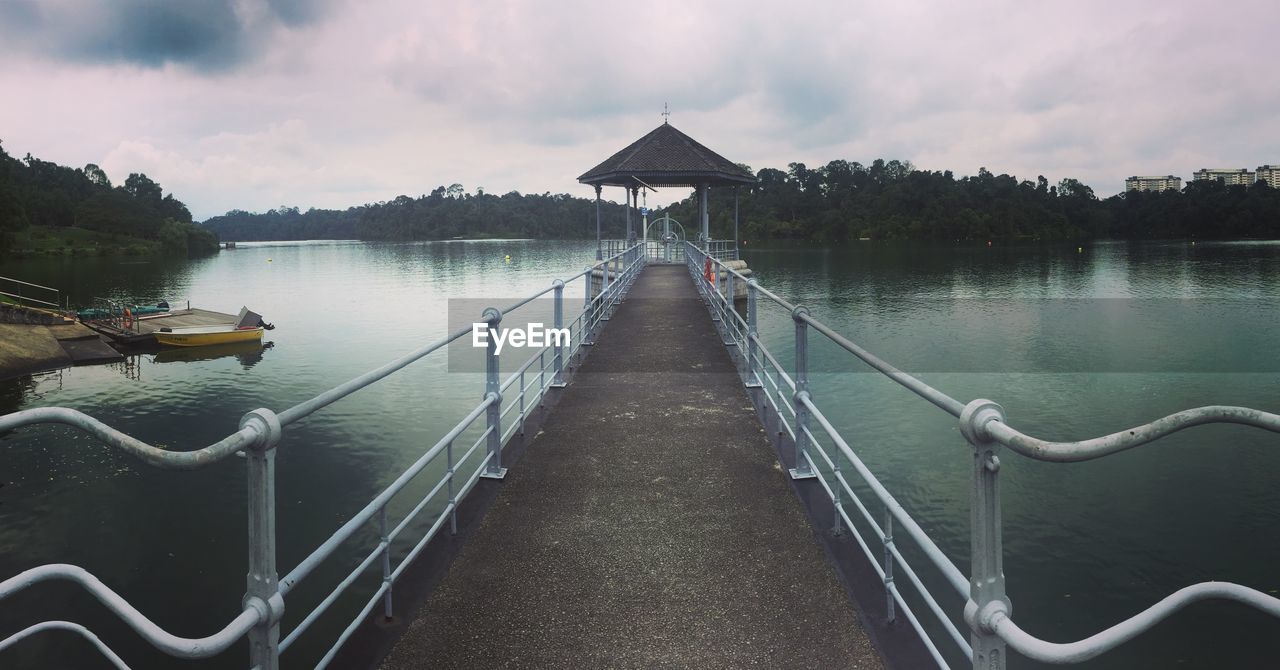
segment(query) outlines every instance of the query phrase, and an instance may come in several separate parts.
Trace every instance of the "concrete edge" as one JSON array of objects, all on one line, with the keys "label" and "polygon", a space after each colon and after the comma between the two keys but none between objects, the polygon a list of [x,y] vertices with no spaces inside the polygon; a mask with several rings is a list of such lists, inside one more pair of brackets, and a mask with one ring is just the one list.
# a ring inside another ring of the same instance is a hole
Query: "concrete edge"
[{"label": "concrete edge", "polygon": [[[900,615],[895,623],[888,622],[885,612],[886,605],[884,584],[851,533],[833,534],[835,513],[831,500],[821,485],[814,479],[796,480],[788,478],[793,492],[804,511],[816,539],[822,547],[863,627],[886,668],[908,670],[937,666],[916,630]],[[794,466],[795,444],[785,430],[780,434],[775,421],[770,420],[769,405],[764,401],[762,389],[744,389],[774,448],[776,456],[784,471]]]}]

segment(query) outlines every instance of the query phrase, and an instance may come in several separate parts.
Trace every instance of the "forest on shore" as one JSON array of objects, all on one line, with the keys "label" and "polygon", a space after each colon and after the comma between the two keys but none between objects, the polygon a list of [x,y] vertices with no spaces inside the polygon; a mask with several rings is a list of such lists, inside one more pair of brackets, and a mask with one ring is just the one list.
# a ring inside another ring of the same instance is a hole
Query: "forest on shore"
[{"label": "forest on shore", "polygon": [[11,157],[0,145],[0,252],[16,255],[101,255],[112,254],[139,255],[162,254],[196,256],[217,252],[218,237],[207,228],[194,224],[186,206],[142,173],[131,173],[120,186],[114,186],[106,173],[97,165],[89,164],[82,168],[71,168],[35,158],[29,154],[21,160]]},{"label": "forest on shore", "polygon": [[[1052,184],[1043,175],[1032,181],[980,169],[976,175],[957,177],[950,171],[918,171],[908,161],[876,160],[868,165],[838,159],[816,169],[792,162],[785,171],[767,167],[756,172],[758,183],[739,189],[740,236],[749,240],[795,239],[838,244],[860,239],[893,240],[976,241],[986,240],[1199,239],[1280,238],[1280,191],[1260,182],[1251,186],[1225,186],[1220,182],[1190,182],[1182,191],[1126,192],[1101,200],[1090,187],[1071,177]],[[468,193],[455,183],[416,198],[405,196],[341,210],[278,208],[261,214],[236,210],[202,223],[225,240],[357,239],[366,240],[432,240],[462,238],[593,238],[595,234],[595,200],[562,194]],[[711,189],[711,233],[718,239],[732,236],[733,196],[730,188]],[[605,201],[602,211],[604,237],[618,238],[624,234],[623,206]],[[692,233],[696,219],[696,199],[691,195],[665,209]]]},{"label": "forest on shore", "polygon": [[[756,171],[757,183],[739,189],[740,237],[752,240],[785,239],[837,244],[860,240],[928,240],[932,241],[1138,239],[1280,239],[1280,191],[1260,182],[1250,186],[1226,186],[1220,182],[1191,181],[1181,191],[1127,192],[1100,200],[1089,186],[1069,177],[1052,184],[1043,176],[1030,181],[980,168],[976,175],[956,177],[951,171],[920,171],[906,161],[878,159],[867,165],[838,159],[812,170],[802,163]],[[117,186],[97,164],[74,169],[32,157],[12,159],[0,145],[0,252],[19,254],[167,254],[195,256],[216,251],[220,241],[329,239],[386,240],[390,241],[499,238],[589,239],[595,237],[595,200],[563,194],[469,193],[459,183],[435,188],[429,194],[355,206],[342,210],[281,207],[257,214],[237,209],[195,225],[186,206],[144,174],[133,173]],[[712,188],[710,209],[712,237],[730,238],[733,228],[733,192],[727,188]],[[622,205],[604,200],[601,206],[603,233],[606,238],[623,237],[625,214]],[[695,235],[697,204],[691,188],[688,196],[664,209]]]},{"label": "forest on shore", "polygon": [[[414,198],[402,195],[390,201],[352,207],[345,210],[311,209],[307,210],[286,206],[259,213],[236,210],[206,220],[201,224],[227,241],[331,239],[388,240],[392,241],[495,238],[595,239],[595,200],[561,194],[522,194],[514,192],[499,196],[478,191],[474,194],[465,193],[461,185],[454,184],[449,187],[438,187],[429,194]],[[619,236],[625,213],[622,205],[604,201],[601,205],[602,227],[608,221],[607,235]]]}]

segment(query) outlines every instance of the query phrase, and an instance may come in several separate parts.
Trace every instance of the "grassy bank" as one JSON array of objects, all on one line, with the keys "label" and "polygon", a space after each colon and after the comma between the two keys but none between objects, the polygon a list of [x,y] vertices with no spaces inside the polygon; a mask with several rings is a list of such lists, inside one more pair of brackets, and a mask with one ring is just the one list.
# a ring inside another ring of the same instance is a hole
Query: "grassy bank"
[{"label": "grassy bank", "polygon": [[105,233],[72,227],[58,228],[43,226],[31,226],[13,234],[13,245],[5,254],[14,257],[49,256],[142,256],[159,255],[164,251],[160,242],[117,234]]}]

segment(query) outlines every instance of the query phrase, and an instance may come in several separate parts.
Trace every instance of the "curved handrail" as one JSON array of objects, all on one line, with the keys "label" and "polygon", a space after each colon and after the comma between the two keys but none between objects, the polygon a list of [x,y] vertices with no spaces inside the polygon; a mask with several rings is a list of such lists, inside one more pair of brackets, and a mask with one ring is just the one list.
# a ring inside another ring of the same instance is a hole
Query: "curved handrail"
[{"label": "curved handrail", "polygon": [[0,417],[0,434],[20,427],[41,423],[58,423],[71,426],[97,437],[101,442],[126,452],[155,467],[173,470],[189,470],[201,468],[220,461],[254,443],[259,434],[259,428],[254,424],[249,424],[225,438],[203,448],[191,451],[172,451],[153,446],[115,429],[100,421],[77,410],[61,407],[47,407],[19,411]]},{"label": "curved handrail", "polygon": [[1251,588],[1228,582],[1202,582],[1176,591],[1140,613],[1085,639],[1069,643],[1055,643],[1044,641],[1024,631],[1005,612],[995,611],[986,625],[1013,649],[1032,659],[1048,663],[1063,664],[1084,661],[1106,652],[1146,631],[1163,620],[1194,603],[1205,600],[1227,600],[1243,603],[1280,619],[1280,600]]},{"label": "curved handrail", "polygon": [[45,631],[56,630],[64,630],[76,633],[88,641],[109,661],[120,670],[129,670],[127,664],[93,633],[83,626],[73,622],[57,620],[51,620],[32,625],[0,641],[0,652],[26,638]]},{"label": "curved handrail", "polygon": [[76,583],[86,589],[148,642],[158,649],[176,657],[191,659],[207,658],[223,651],[239,640],[266,615],[265,611],[249,605],[219,632],[203,638],[182,638],[169,633],[153,622],[86,570],[71,564],[50,564],[29,569],[0,583],[0,600],[41,582],[56,580],[64,580]]},{"label": "curved handrail", "polygon": [[1072,442],[1050,442],[1026,435],[994,417],[975,427],[992,439],[1023,455],[1037,460],[1055,462],[1078,462],[1098,458],[1146,444],[1168,435],[1194,426],[1217,423],[1241,424],[1280,433],[1280,415],[1244,407],[1228,406],[1205,406],[1179,412],[1140,426],[1095,438]]}]

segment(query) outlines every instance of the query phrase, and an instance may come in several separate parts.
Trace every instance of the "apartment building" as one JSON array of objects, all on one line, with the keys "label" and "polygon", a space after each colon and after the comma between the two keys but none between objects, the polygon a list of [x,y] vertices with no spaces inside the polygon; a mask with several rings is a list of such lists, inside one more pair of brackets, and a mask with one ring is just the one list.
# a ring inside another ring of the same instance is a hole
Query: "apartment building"
[{"label": "apartment building", "polygon": [[1255,180],[1267,182],[1273,188],[1280,188],[1280,165],[1262,165],[1257,168]]},{"label": "apartment building", "polygon": [[1255,174],[1245,168],[1235,169],[1219,168],[1217,169],[1203,169],[1195,171],[1193,175],[1193,179],[1198,181],[1203,180],[1221,180],[1226,186],[1241,185],[1251,186],[1255,181]]},{"label": "apartment building", "polygon": [[1162,176],[1132,176],[1125,179],[1126,191],[1148,191],[1181,190],[1182,186],[1182,178],[1172,175],[1166,175]]}]

